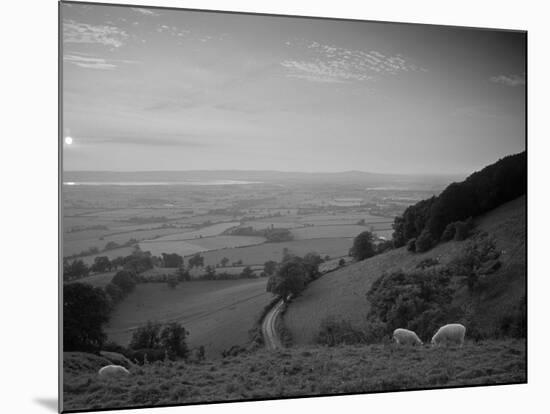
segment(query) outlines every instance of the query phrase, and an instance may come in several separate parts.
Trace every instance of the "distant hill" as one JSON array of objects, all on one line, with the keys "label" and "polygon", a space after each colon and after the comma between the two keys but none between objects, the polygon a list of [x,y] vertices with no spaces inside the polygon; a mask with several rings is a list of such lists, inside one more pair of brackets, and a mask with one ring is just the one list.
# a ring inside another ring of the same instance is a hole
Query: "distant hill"
[{"label": "distant hill", "polygon": [[[388,252],[348,266],[327,274],[310,284],[301,296],[295,299],[289,307],[284,318],[285,324],[292,334],[293,342],[298,345],[315,343],[322,321],[330,317],[348,321],[358,327],[364,326],[370,306],[365,295],[372,285],[383,273],[401,269],[405,271],[414,271],[419,263],[429,258],[438,260],[441,265],[447,264],[462,251],[470,240],[441,243],[426,253],[411,253],[404,247],[395,249]],[[464,308],[470,313],[469,318],[475,320],[478,329],[490,336],[499,336],[498,330],[503,318],[514,310],[525,294],[526,266],[526,197],[522,196],[495,209],[475,219],[476,230],[487,232],[490,237],[494,237],[497,249],[501,254],[499,260],[502,266],[496,272],[488,276],[485,284],[486,288],[480,293],[470,295],[465,286],[458,289],[453,298],[456,306]]]},{"label": "distant hill", "polygon": [[192,171],[141,171],[127,172],[105,171],[64,171],[63,176],[63,182],[168,182],[179,183],[187,181],[205,181],[220,180],[253,181],[277,184],[307,182],[345,184],[359,184],[373,186],[383,186],[387,185],[409,187],[413,184],[420,187],[446,185],[460,177],[448,175],[411,175],[385,174],[357,171],[317,173],[297,172],[240,170],[200,171],[190,170]]}]

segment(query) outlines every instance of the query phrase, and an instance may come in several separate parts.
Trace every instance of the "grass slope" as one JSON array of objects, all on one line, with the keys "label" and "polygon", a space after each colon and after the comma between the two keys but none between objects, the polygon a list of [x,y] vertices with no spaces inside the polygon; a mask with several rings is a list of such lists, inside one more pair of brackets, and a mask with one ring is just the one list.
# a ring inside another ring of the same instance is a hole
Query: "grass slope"
[{"label": "grass slope", "polygon": [[[365,295],[373,283],[383,272],[400,269],[413,270],[419,262],[427,258],[438,258],[441,264],[445,264],[461,251],[466,241],[460,242],[453,241],[440,244],[428,252],[417,254],[410,253],[404,248],[396,249],[361,262],[350,265],[324,276],[310,284],[302,295],[296,298],[289,307],[285,317],[285,323],[292,335],[294,344],[315,344],[321,322],[328,317],[335,317],[347,320],[358,326],[364,323],[369,307]],[[503,266],[488,279],[489,288],[472,298],[464,292],[458,294],[455,300],[457,305],[469,306],[475,309],[477,321],[480,328],[490,331],[495,329],[499,320],[511,307],[515,306],[525,292],[526,262],[525,250],[526,230],[526,222],[525,197],[520,197],[476,219],[476,229],[484,231],[495,237],[497,249],[502,250],[500,260]]]},{"label": "grass slope", "polygon": [[133,292],[116,307],[105,330],[109,339],[126,346],[130,340],[133,330],[150,320],[162,322],[178,321],[189,331],[188,344],[192,347],[205,346],[207,358],[219,357],[222,351],[234,345],[245,345],[249,340],[248,330],[252,328],[262,310],[272,299],[272,295],[266,292],[266,279],[253,279],[185,282],[178,285],[176,289],[171,289],[164,283],[138,284]]},{"label": "grass slope", "polygon": [[131,376],[119,379],[99,379],[97,369],[105,363],[102,358],[80,353],[67,353],[64,357],[64,410],[70,410],[194,403],[200,402],[238,400],[330,394],[374,392],[380,391],[468,385],[482,385],[526,382],[525,340],[502,340],[467,344],[462,348],[399,347],[393,344],[364,346],[345,346],[333,348],[317,347],[294,348],[278,351],[261,350],[254,353],[199,363],[160,362],[133,368]]}]

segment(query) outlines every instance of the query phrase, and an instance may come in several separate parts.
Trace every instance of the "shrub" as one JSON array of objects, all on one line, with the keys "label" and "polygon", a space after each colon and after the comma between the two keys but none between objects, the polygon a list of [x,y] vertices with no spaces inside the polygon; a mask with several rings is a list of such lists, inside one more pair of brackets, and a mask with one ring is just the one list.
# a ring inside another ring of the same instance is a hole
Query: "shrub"
[{"label": "shrub", "polygon": [[366,336],[364,331],[353,326],[349,321],[342,319],[339,320],[331,317],[325,319],[321,322],[320,329],[317,340],[318,343],[329,346],[334,346],[342,344],[347,344],[366,343]]},{"label": "shrub", "polygon": [[130,348],[135,350],[140,349],[157,349],[160,344],[160,336],[161,325],[156,322],[148,321],[145,325],[140,327],[133,332],[129,347]]},{"label": "shrub", "polygon": [[414,237],[407,242],[407,250],[411,252],[416,252],[416,240]]},{"label": "shrub", "polygon": [[429,231],[425,230],[420,234],[420,235],[416,241],[415,246],[416,248],[416,252],[420,252],[418,253],[424,252],[429,250],[434,246],[436,242],[435,240]]},{"label": "shrub", "polygon": [[455,224],[456,224],[454,221],[453,223],[449,223],[445,228],[442,234],[441,239],[443,241],[448,241],[452,240],[455,236],[456,229]]},{"label": "shrub", "polygon": [[455,227],[454,240],[459,241],[465,240],[465,239],[469,237],[473,228],[473,221],[471,217],[464,221],[455,222]]},{"label": "shrub", "polygon": [[367,318],[368,323],[384,324],[388,336],[397,328],[414,329],[420,337],[428,337],[432,332],[433,326],[441,321],[448,315],[456,315],[455,310],[450,307],[451,300],[453,291],[450,286],[450,277],[433,270],[406,273],[402,271],[397,271],[390,274],[384,274],[374,282],[367,294],[367,299],[370,303],[370,308]]},{"label": "shrub", "polygon": [[126,270],[123,270],[116,273],[111,282],[116,285],[126,294],[130,292],[135,288],[136,282],[134,277],[132,273]]},{"label": "shrub", "polygon": [[186,342],[186,338],[189,333],[183,326],[176,322],[172,322],[164,326],[160,334],[160,344],[161,348],[165,349],[172,358],[187,358],[189,351]]},{"label": "shrub", "polygon": [[352,248],[351,248],[349,253],[352,257],[358,261],[366,259],[375,255],[375,247],[373,243],[374,237],[372,233],[368,231],[364,231],[355,237]]},{"label": "shrub", "polygon": [[100,349],[106,338],[102,328],[103,324],[107,322],[109,318],[109,304],[104,291],[100,288],[80,283],[72,283],[63,286],[63,349],[65,352],[70,351],[96,351]]},{"label": "shrub", "polygon": [[105,291],[110,300],[112,304],[115,304],[122,300],[125,296],[125,294],[119,286],[111,282],[105,286]]}]

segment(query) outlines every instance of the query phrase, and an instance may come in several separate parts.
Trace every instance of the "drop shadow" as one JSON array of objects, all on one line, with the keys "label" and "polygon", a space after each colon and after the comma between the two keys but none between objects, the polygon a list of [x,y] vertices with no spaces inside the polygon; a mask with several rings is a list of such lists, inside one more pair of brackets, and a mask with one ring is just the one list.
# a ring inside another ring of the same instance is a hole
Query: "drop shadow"
[{"label": "drop shadow", "polygon": [[54,412],[58,412],[58,399],[56,398],[34,398],[34,402]]}]

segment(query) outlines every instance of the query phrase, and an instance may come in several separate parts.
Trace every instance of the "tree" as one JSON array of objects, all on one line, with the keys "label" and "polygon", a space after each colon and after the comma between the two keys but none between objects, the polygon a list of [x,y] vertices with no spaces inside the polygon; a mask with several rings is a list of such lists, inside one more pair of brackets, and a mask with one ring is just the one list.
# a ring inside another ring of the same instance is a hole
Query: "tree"
[{"label": "tree", "polygon": [[252,278],[254,277],[254,273],[251,268],[250,266],[245,266],[247,267],[244,267],[241,273],[241,277],[244,278]]},{"label": "tree", "polygon": [[68,260],[64,259],[63,266],[63,277],[64,281],[68,281],[78,279],[87,276],[89,273],[89,269],[87,265],[80,259],[72,261],[70,264]]},{"label": "tree", "polygon": [[305,288],[307,275],[307,270],[302,259],[295,257],[290,257],[281,264],[276,274],[270,277],[268,284],[269,291],[282,297],[285,302],[288,300],[290,295],[297,295]]},{"label": "tree", "polygon": [[182,266],[178,268],[177,273],[177,277],[180,282],[183,281],[187,281],[191,280],[191,277],[188,270],[182,265]]},{"label": "tree", "polygon": [[277,265],[276,261],[270,260],[264,263],[264,271],[267,275],[271,275],[275,273]]},{"label": "tree", "polygon": [[187,358],[189,351],[186,342],[186,338],[189,333],[183,326],[176,322],[172,322],[164,326],[160,334],[160,346],[168,352],[171,357]]},{"label": "tree", "polygon": [[226,267],[229,261],[230,260],[226,257],[225,257],[223,258],[222,258],[220,262],[222,266],[222,267]]},{"label": "tree", "polygon": [[215,268],[209,265],[205,267],[205,279],[210,280],[215,280],[216,278],[216,272]]},{"label": "tree", "polygon": [[416,241],[416,252],[420,252],[419,253],[427,251],[431,249],[436,243],[436,241],[430,232],[426,229],[424,229]]},{"label": "tree", "polygon": [[110,261],[108,257],[106,256],[99,256],[95,257],[94,262],[90,269],[92,272],[103,273],[111,270],[112,266]]},{"label": "tree", "polygon": [[197,253],[189,259],[189,265],[191,268],[196,267],[203,267],[204,265],[204,257]]},{"label": "tree", "polygon": [[169,275],[167,279],[167,284],[170,289],[175,289],[177,286],[179,282],[177,275],[173,274],[171,275]]},{"label": "tree", "polygon": [[105,292],[110,299],[112,304],[118,303],[120,301],[124,298],[125,294],[119,286],[111,282],[105,286]]},{"label": "tree", "polygon": [[148,321],[145,325],[140,327],[133,332],[131,340],[129,346],[132,349],[152,349],[159,348],[160,344],[160,336],[161,325],[156,322]]},{"label": "tree", "polygon": [[345,259],[343,258],[341,258],[338,263],[339,266],[344,266],[345,264]]},{"label": "tree", "polygon": [[64,284],[63,291],[63,349],[65,352],[70,351],[81,351],[92,352],[100,349],[106,339],[106,336],[101,326],[109,320],[109,304],[106,295],[102,289],[86,284],[78,283]]},{"label": "tree", "polygon": [[373,234],[368,231],[364,231],[355,237],[352,248],[350,250],[350,256],[354,257],[358,261],[366,259],[375,255],[375,250],[373,242],[374,238]]},{"label": "tree", "polygon": [[111,282],[116,285],[126,294],[132,291],[135,287],[136,283],[132,273],[126,270],[123,270],[116,273]]},{"label": "tree", "polygon": [[309,282],[316,279],[321,275],[318,269],[320,264],[323,263],[323,259],[316,253],[310,252],[305,255],[303,259],[304,264],[306,269],[306,274]]},{"label": "tree", "polygon": [[162,253],[162,259],[164,267],[169,268],[177,268],[183,265],[183,258],[182,256],[175,253],[170,254]]}]

